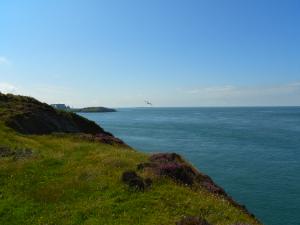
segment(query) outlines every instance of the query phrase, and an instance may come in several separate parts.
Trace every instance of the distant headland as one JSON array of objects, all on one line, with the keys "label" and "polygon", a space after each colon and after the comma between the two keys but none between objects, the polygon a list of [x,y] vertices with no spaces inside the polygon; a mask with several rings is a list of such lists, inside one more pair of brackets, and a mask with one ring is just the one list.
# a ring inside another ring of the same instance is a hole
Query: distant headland
[{"label": "distant headland", "polygon": [[55,108],[55,109],[68,111],[75,112],[84,112],[88,113],[101,112],[101,113],[106,112],[115,112],[118,110],[114,109],[105,107],[99,106],[101,107],[93,107],[75,108],[71,108],[71,107],[64,104],[52,104],[51,106]]}]

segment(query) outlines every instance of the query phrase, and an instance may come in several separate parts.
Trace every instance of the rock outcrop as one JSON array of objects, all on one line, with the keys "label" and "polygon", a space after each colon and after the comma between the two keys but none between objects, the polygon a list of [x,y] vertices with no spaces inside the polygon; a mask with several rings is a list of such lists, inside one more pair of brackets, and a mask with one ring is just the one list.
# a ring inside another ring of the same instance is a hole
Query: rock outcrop
[{"label": "rock outcrop", "polygon": [[128,148],[132,148],[125,143],[125,142],[118,138],[112,135],[111,133],[106,132],[104,133],[99,133],[94,135],[90,134],[79,134],[79,136],[78,137],[84,140],[90,141],[93,142],[99,142],[112,145],[115,144],[116,144],[128,147]]},{"label": "rock outcrop", "polygon": [[191,165],[184,160],[181,156],[175,153],[160,153],[151,155],[149,161],[141,164],[137,165],[137,170],[149,170],[153,173],[159,176],[164,176],[169,177],[175,181],[189,186],[200,186],[212,193],[218,195],[222,196],[230,202],[234,206],[238,208],[254,218],[254,215],[249,212],[244,205],[240,205],[235,201],[226,193],[224,189],[219,186],[208,176],[200,172]]},{"label": "rock outcrop", "polygon": [[130,188],[134,188],[136,190],[143,191],[147,188],[151,187],[152,183],[152,180],[149,178],[144,179],[138,175],[137,174],[135,171],[125,171],[122,175],[122,182],[123,182],[129,186]]},{"label": "rock outcrop", "polygon": [[78,133],[89,134],[93,139],[110,144],[114,143],[121,144],[125,143],[116,138],[110,133],[105,131],[99,126],[95,122],[91,121],[72,112],[63,111],[55,109],[49,105],[38,101],[34,98],[9,94],[5,95],[0,93],[0,121],[2,121],[9,127],[22,134],[39,134],[37,135],[56,133]]},{"label": "rock outcrop", "polygon": [[18,159],[27,158],[31,156],[32,156],[33,153],[32,150],[27,148],[13,149],[10,148],[5,146],[0,146],[0,158],[13,157],[14,159]]},{"label": "rock outcrop", "polygon": [[212,225],[210,224],[204,219],[199,218],[201,217],[195,217],[189,216],[184,218],[178,222],[176,222],[176,225]]}]

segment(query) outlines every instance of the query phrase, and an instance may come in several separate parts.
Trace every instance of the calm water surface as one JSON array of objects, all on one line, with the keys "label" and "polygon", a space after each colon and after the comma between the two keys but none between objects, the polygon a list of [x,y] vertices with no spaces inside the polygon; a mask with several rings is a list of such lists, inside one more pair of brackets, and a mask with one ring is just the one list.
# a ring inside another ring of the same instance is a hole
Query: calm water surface
[{"label": "calm water surface", "polygon": [[182,155],[190,161],[199,169],[209,175],[231,195],[238,201],[246,205],[248,209],[252,212],[266,225],[300,225],[300,107],[262,107],[256,108],[142,108],[120,109],[115,113],[85,113],[80,114],[95,121],[104,128],[122,139],[130,145],[142,151],[149,152],[176,152]]}]

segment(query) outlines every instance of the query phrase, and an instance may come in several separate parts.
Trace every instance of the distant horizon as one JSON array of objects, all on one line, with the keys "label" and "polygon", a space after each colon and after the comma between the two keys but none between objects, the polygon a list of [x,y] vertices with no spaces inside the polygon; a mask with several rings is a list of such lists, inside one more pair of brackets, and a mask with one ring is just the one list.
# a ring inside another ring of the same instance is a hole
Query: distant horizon
[{"label": "distant horizon", "polygon": [[118,109],[137,108],[150,108],[148,109],[155,108],[250,108],[254,107],[252,108],[266,107],[264,108],[271,107],[275,107],[273,108],[280,107],[300,107],[300,105],[209,105],[181,106],[180,105],[174,106],[164,106],[162,105],[158,106],[154,105],[150,106],[143,105],[139,106],[117,106],[97,105],[85,105],[73,106],[63,102],[46,102],[42,101],[37,97],[38,98],[31,96],[13,93],[5,93],[0,91],[0,93],[6,94],[10,94],[23,96],[35,98],[37,100],[50,105],[61,104],[63,104],[69,107],[73,108],[77,108],[96,107],[102,107]]},{"label": "distant horizon", "polygon": [[119,106],[99,105],[83,105],[73,106],[63,102],[46,102],[41,100],[37,97],[13,93],[5,93],[0,91],[0,93],[7,94],[19,95],[23,96],[30,97],[37,99],[37,100],[50,105],[61,104],[63,104],[72,108],[77,108],[96,107],[102,107],[118,109],[135,108],[184,108],[237,108],[262,107],[300,107],[300,105],[203,105],[185,106],[175,105],[171,106],[167,106],[159,105],[160,106],[155,105],[149,106],[145,105],[135,106]]},{"label": "distant horizon", "polygon": [[155,108],[283,108],[288,107],[286,108],[293,107],[300,107],[300,105],[296,105],[276,106],[266,106],[260,105],[262,106],[160,106],[146,107],[140,106],[133,107],[135,106],[129,107],[115,107],[115,109],[140,108],[150,108],[148,109]]}]

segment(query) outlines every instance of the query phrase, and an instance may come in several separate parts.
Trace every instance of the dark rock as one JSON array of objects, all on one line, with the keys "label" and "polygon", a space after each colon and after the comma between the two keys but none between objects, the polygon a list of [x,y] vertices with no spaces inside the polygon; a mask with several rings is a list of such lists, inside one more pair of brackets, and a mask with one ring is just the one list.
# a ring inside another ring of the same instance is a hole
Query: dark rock
[{"label": "dark rock", "polygon": [[205,175],[199,173],[196,177],[195,180],[195,182],[199,184],[207,190],[212,193],[222,195],[226,195],[224,189],[214,183],[214,182],[209,176]]},{"label": "dark rock", "polygon": [[241,223],[236,223],[234,224],[231,225],[249,225],[251,224]]},{"label": "dark rock", "polygon": [[142,170],[147,169],[147,168],[152,170],[155,174],[162,176],[167,176],[171,178],[184,184],[191,185],[195,182],[194,181],[196,174],[192,167],[185,163],[183,159],[178,154],[174,153],[159,153],[151,156],[149,159],[150,162],[140,163],[142,164],[137,165],[137,169]]},{"label": "dark rock", "polygon": [[144,180],[145,188],[150,188],[152,186],[153,182],[150,178],[147,178]]},{"label": "dark rock", "polygon": [[89,134],[81,134],[80,133],[79,138],[89,141],[94,142],[99,142],[111,145],[115,144],[130,148],[127,144],[120,139],[115,137],[111,134],[107,132],[105,133],[100,133],[95,135]]},{"label": "dark rock", "polygon": [[211,225],[204,219],[200,219],[202,218],[189,216],[184,218],[180,221],[175,223],[177,224],[175,225]]},{"label": "dark rock", "polygon": [[16,153],[13,151],[9,148],[4,146],[0,146],[0,157],[9,157],[14,155]]},{"label": "dark rock", "polygon": [[135,171],[127,171],[123,173],[122,176],[122,181],[125,183],[127,183],[131,180],[137,177],[138,176]]},{"label": "dark rock", "polygon": [[127,171],[122,174],[122,181],[127,184],[130,188],[134,188],[134,189],[139,191],[143,191],[147,188],[150,188],[152,185],[152,181],[150,178],[146,178],[145,180],[141,177],[137,175],[135,171]]},{"label": "dark rock", "polygon": [[177,181],[179,181],[184,184],[191,185],[193,184],[195,175],[191,169],[191,168],[186,165],[182,163],[172,162],[165,162],[167,163],[162,163],[158,165],[157,170],[159,171],[157,171],[160,175],[167,176]]},{"label": "dark rock", "polygon": [[141,163],[137,165],[137,170],[144,170],[146,168],[156,167],[154,166],[157,165],[152,163],[146,162],[145,163]]},{"label": "dark rock", "polygon": [[19,159],[31,157],[33,153],[31,149],[26,148],[24,149],[20,149],[15,152],[14,159]]},{"label": "dark rock", "polygon": [[184,162],[184,161],[181,156],[175,153],[156,153],[158,154],[154,154],[148,159],[152,162],[157,162],[161,163],[168,162],[176,162],[180,163]]},{"label": "dark rock", "polygon": [[145,187],[145,185],[143,179],[144,178],[142,178],[135,173],[137,172],[131,171],[127,171],[122,174],[122,181],[127,184],[130,188],[134,188],[135,190],[144,191]]},{"label": "dark rock", "polygon": [[25,148],[19,149],[11,149],[7,147],[1,146],[0,147],[0,157],[13,157],[15,159],[27,158],[31,156],[32,156],[32,150],[30,149]]},{"label": "dark rock", "polygon": [[176,181],[190,186],[194,185],[203,187],[205,189],[209,192],[222,196],[230,202],[234,206],[238,208],[254,218],[255,218],[253,214],[249,213],[245,206],[239,204],[235,201],[229,196],[227,194],[224,189],[219,186],[208,176],[200,172],[193,167],[189,164],[179,155],[175,153],[160,153],[152,155],[149,159],[149,162],[145,162],[137,165],[137,169],[142,170],[146,170],[146,169],[151,171],[155,174],[159,176],[166,176]]}]

